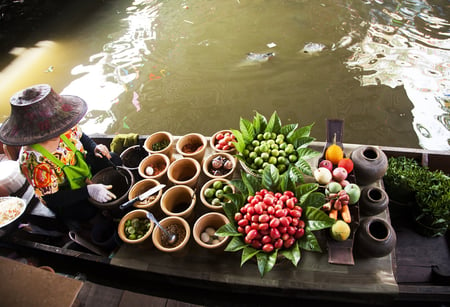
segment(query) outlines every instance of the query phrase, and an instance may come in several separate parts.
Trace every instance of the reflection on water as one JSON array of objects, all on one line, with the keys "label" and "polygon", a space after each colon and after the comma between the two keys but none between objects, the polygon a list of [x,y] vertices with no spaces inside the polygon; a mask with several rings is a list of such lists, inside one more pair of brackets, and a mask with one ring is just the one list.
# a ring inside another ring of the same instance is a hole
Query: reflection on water
[{"label": "reflection on water", "polygon": [[[370,12],[372,17],[365,38],[359,43],[349,48],[354,54],[345,64],[350,68],[362,69],[362,73],[358,77],[362,86],[379,85],[386,85],[393,88],[403,86],[414,107],[412,111],[414,117],[413,127],[418,137],[421,146],[428,149],[443,150],[450,150],[450,38],[450,24],[444,19],[433,15],[433,7],[424,1],[406,1],[402,2],[384,3],[371,7]],[[372,5],[371,1],[367,1],[366,5]]]},{"label": "reflection on water", "polygon": [[[149,0],[121,1],[111,0],[96,20],[69,34],[73,42],[56,42],[78,56],[65,60],[65,68],[55,65],[55,72],[66,69],[72,77],[61,79],[56,73],[45,73],[45,83],[63,82],[62,93],[81,96],[88,102],[89,111],[81,126],[88,133],[132,133],[149,134],[158,130],[170,131],[176,135],[197,132],[209,135],[220,129],[238,128],[239,117],[251,118],[255,110],[269,116],[275,109],[284,123],[314,124],[313,135],[322,141],[325,136],[325,118],[345,119],[345,142],[449,150],[449,48],[448,2],[415,1],[275,0],[230,1],[206,0],[175,1]],[[255,56],[247,57],[250,52],[263,54],[272,52],[276,55],[262,62]],[[35,83],[42,83],[43,74],[27,75]],[[49,61],[41,64],[47,68],[54,63]],[[65,53],[59,52],[55,59]]]}]

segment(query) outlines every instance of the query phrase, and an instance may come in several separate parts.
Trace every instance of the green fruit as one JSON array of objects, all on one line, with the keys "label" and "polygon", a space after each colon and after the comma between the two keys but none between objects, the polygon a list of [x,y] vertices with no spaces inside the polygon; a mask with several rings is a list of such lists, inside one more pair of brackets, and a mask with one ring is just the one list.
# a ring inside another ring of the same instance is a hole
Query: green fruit
[{"label": "green fruit", "polygon": [[356,184],[352,183],[345,186],[344,190],[346,191],[349,196],[349,204],[356,204],[359,200],[361,192],[361,191],[358,185]]},{"label": "green fruit", "polygon": [[267,140],[271,139],[272,135],[273,134],[269,132],[265,132],[263,135],[264,139]]},{"label": "green fruit", "polygon": [[254,145],[255,147],[260,145],[260,142],[257,140],[253,140],[252,143],[253,147]]},{"label": "green fruit", "polygon": [[258,134],[257,136],[257,140],[261,141],[262,140],[264,139],[263,134]]},{"label": "green fruit", "polygon": [[221,199],[222,199],[224,195],[224,191],[220,189],[221,190],[217,190],[215,194],[216,198]]},{"label": "green fruit", "polygon": [[258,154],[254,151],[252,151],[251,153],[250,151],[249,158],[253,160],[258,157]]},{"label": "green fruit", "polygon": [[342,186],[337,182],[331,182],[327,184],[325,192],[327,196],[330,193],[337,193],[342,190]]},{"label": "green fruit", "polygon": [[276,149],[272,149],[271,154],[273,157],[278,157],[279,155],[279,151]]},{"label": "green fruit", "polygon": [[269,164],[273,164],[273,165],[277,164],[277,158],[272,156],[271,156],[268,161]]},{"label": "green fruit", "polygon": [[214,197],[216,190],[212,188],[207,188],[204,193],[204,195],[206,198],[210,198]]},{"label": "green fruit", "polygon": [[260,166],[262,165],[264,161],[261,157],[257,157],[256,159],[255,157],[254,163],[256,166]]},{"label": "green fruit", "polygon": [[216,206],[220,206],[221,204],[221,203],[220,199],[216,198],[215,198],[211,201],[211,205]]},{"label": "green fruit", "polygon": [[228,193],[233,193],[233,190],[231,186],[229,185],[225,185],[223,189],[224,192],[230,194]]},{"label": "green fruit", "polygon": [[280,174],[285,172],[287,168],[288,167],[284,164],[279,164],[278,163],[277,168]]},{"label": "green fruit", "polygon": [[264,161],[268,161],[270,156],[269,153],[265,152],[263,152],[262,154],[261,152],[261,157]]},{"label": "green fruit", "polygon": [[349,225],[345,222],[342,220],[337,220],[333,225],[330,230],[331,237],[335,240],[338,241],[343,241],[347,240],[350,235],[351,229]]},{"label": "green fruit", "polygon": [[290,162],[294,163],[298,160],[297,155],[293,154],[290,154],[289,157],[288,156]]},{"label": "green fruit", "polygon": [[288,144],[285,149],[286,153],[291,154],[294,152],[294,146],[292,144]]},{"label": "green fruit", "polygon": [[221,181],[215,181],[213,184],[213,188],[216,190],[222,189],[223,185],[223,182]]},{"label": "green fruit", "polygon": [[285,157],[281,156],[280,155],[277,159],[278,164],[283,164],[283,165],[288,163],[288,161]]}]

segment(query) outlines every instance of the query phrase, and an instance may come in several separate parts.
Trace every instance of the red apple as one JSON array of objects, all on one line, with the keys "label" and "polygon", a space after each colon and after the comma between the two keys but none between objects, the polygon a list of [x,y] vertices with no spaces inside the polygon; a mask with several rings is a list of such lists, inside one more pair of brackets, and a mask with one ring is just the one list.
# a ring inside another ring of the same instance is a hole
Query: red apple
[{"label": "red apple", "polygon": [[333,179],[335,180],[339,182],[340,182],[346,179],[348,175],[348,174],[346,169],[342,167],[337,167],[332,171]]},{"label": "red apple", "polygon": [[319,163],[319,167],[323,167],[326,168],[331,171],[333,170],[333,165],[331,161],[327,160],[323,160]]}]

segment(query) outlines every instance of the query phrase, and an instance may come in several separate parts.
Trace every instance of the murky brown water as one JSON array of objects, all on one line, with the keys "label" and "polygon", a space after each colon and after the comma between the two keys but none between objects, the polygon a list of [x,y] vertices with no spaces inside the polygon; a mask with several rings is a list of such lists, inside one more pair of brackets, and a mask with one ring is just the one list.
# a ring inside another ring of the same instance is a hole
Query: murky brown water
[{"label": "murky brown water", "polygon": [[[82,124],[86,133],[132,133],[149,134],[162,129],[179,136],[193,131],[209,135],[220,129],[239,128],[239,117],[252,118],[255,110],[269,117],[275,109],[284,123],[315,124],[312,133],[318,140],[325,140],[325,118],[341,118],[345,120],[344,142],[450,150],[449,88],[450,82],[448,1],[327,1],[233,0],[147,1],[108,1],[104,7],[65,32],[64,36],[52,37],[41,46],[18,51],[16,61],[0,74],[1,93],[0,121],[9,115],[9,97],[19,89],[36,83],[50,83],[57,91],[81,96],[88,102],[90,110]],[[264,53],[273,51],[276,55],[265,63],[246,61],[248,52]],[[309,42],[322,44],[324,48],[321,52],[304,53],[303,48]]]}]

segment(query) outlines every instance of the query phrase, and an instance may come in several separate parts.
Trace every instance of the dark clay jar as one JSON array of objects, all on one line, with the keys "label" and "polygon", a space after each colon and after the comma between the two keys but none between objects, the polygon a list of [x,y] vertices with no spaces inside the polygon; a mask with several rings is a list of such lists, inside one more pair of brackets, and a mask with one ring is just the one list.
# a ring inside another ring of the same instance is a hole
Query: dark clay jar
[{"label": "dark clay jar", "polygon": [[388,207],[389,203],[389,198],[386,192],[382,189],[378,187],[372,186],[368,186],[363,188],[361,192],[361,196],[359,202],[361,215],[370,216],[376,215],[384,211]]},{"label": "dark clay jar", "polygon": [[356,233],[355,242],[355,249],[358,254],[364,257],[374,257],[379,258],[390,254],[393,249],[395,248],[397,239],[396,234],[392,226],[386,220],[376,217],[366,217],[360,224]]},{"label": "dark clay jar", "polygon": [[376,147],[372,146],[360,146],[352,152],[350,157],[354,164],[354,170],[356,178],[357,185],[368,185],[375,182],[383,177],[387,170],[388,166],[388,160],[386,155],[383,151]]}]

